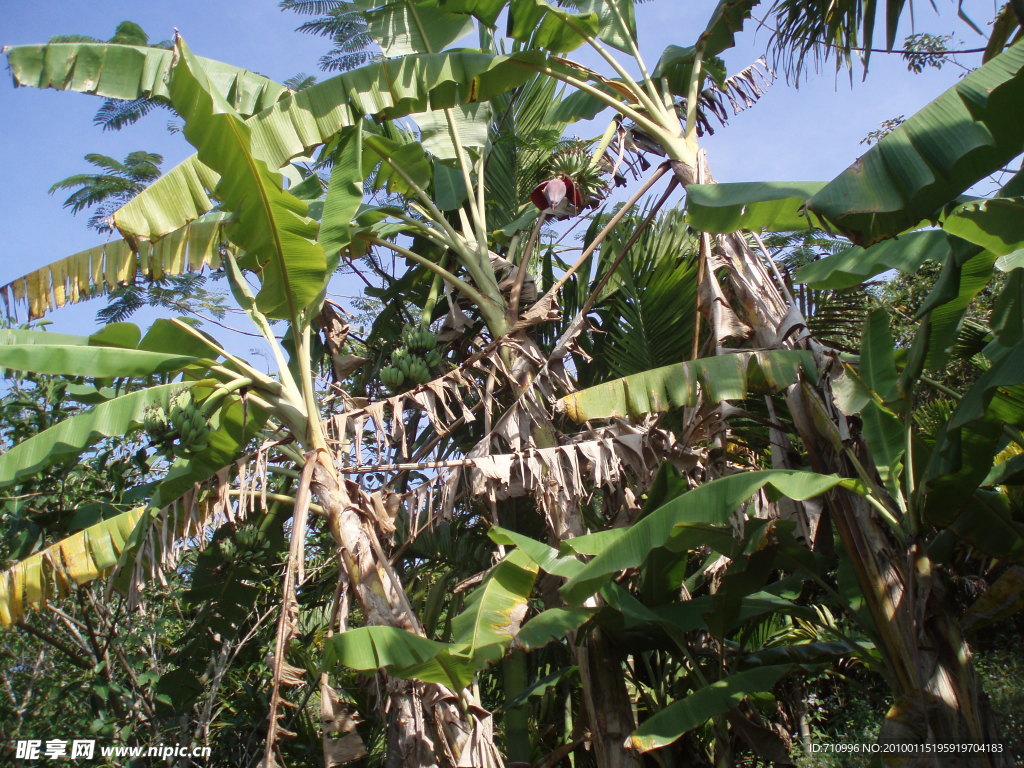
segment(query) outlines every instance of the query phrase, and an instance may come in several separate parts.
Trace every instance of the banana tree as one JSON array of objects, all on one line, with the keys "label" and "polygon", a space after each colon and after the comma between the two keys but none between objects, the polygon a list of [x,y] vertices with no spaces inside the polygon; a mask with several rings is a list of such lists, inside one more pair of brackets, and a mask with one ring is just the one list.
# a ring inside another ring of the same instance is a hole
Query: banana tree
[{"label": "banana tree", "polygon": [[[757,68],[727,78],[719,59],[755,3],[722,2],[691,48],[669,48],[652,71],[639,53],[631,2],[588,2],[568,10],[541,1],[447,0],[439,4],[404,1],[364,7],[368,29],[386,58],[293,94],[261,85],[266,101],[239,101],[247,75],[195,58],[179,40],[173,53],[115,45],[19,47],[8,52],[16,82],[130,98],[155,94],[171,99],[198,153],[153,184],[111,217],[125,239],[81,253],[12,282],[2,293],[10,304],[28,303],[30,315],[107,290],[125,280],[224,265],[237,300],[271,348],[278,374],[267,377],[205,336],[172,323],[100,357],[126,361],[100,370],[86,365],[109,340],[97,339],[78,355],[26,338],[11,343],[7,367],[89,376],[177,375],[171,382],[96,406],[101,413],[3,457],[9,482],[57,456],[87,449],[94,437],[143,423],[182,453],[148,509],[131,511],[123,520],[12,569],[5,603],[13,611],[43,598],[47,584],[95,579],[120,561],[130,589],[167,556],[163,541],[195,532],[196,515],[214,527],[226,513],[226,469],[235,465],[295,475],[292,545],[285,573],[265,765],[273,765],[283,687],[297,674],[286,660],[300,610],[298,592],[308,514],[321,515],[339,550],[339,569],[367,625],[338,633],[327,659],[386,676],[390,764],[497,764],[490,720],[473,691],[473,678],[514,641],[527,648],[547,637],[569,637],[583,685],[587,738],[600,765],[636,765],[637,752],[671,744],[656,713],[637,728],[622,670],[627,663],[589,616],[625,605],[616,592],[581,587],[569,565],[549,574],[569,579],[557,604],[519,628],[537,575],[555,555],[522,558],[523,539],[486,576],[443,642],[428,637],[381,539],[401,528],[412,540],[466,490],[484,506],[473,511],[503,523],[526,496],[551,543],[596,558],[584,567],[602,578],[646,561],[601,554],[614,534],[627,542],[609,551],[666,548],[670,535],[644,539],[655,528],[693,522],[670,512],[638,522],[636,496],[664,457],[685,466],[691,483],[714,489],[740,466],[729,457],[728,402],[786,391],[786,404],[770,398],[768,409],[786,409],[808,453],[797,462],[833,479],[810,495],[796,481],[773,484],[811,543],[825,507],[847,551],[861,555],[852,567],[900,701],[890,722],[918,709],[911,738],[991,738],[972,676],[951,623],[925,620],[879,585],[902,587],[942,617],[917,540],[892,533],[900,502],[899,473],[884,470],[896,449],[865,434],[861,441],[832,402],[830,353],[808,337],[770,262],[735,229],[789,228],[825,220],[865,246],[928,218],[1020,143],[984,93],[1015,90],[1014,48],[956,94],[967,115],[939,112],[940,123],[986,125],[949,159],[950,181],[881,200],[889,209],[847,205],[857,174],[827,185],[713,185],[699,149],[700,128],[734,96],[752,101],[759,93]],[[644,235],[678,185],[687,188],[688,224],[700,232],[685,270],[664,266],[663,281],[695,293],[693,321],[677,323],[685,361],[578,392],[564,369],[593,308],[630,291],[623,267],[655,247]],[[320,327],[341,371],[345,325],[321,307],[328,277],[342,256],[373,261],[382,250],[406,261],[421,317],[366,378],[385,378],[395,393],[369,402],[350,400],[327,420],[311,374],[314,323]],[[590,233],[582,256],[556,274],[557,260],[539,249],[546,221],[577,213],[602,186],[586,179],[621,176],[628,147],[644,147],[666,157],[627,204]],[[545,161],[542,154],[496,140],[510,126],[555,131],[606,106],[619,113],[592,149]],[[720,681],[727,696],[698,695],[726,743],[743,695],[771,687],[785,668]],[[310,183],[284,189],[279,170],[319,149],[333,164],[322,203],[302,200]],[[473,338],[457,367],[445,374],[426,327],[436,318],[444,336]],[[670,431],[622,425],[575,427],[572,422],[633,418],[676,407],[683,417]],[[667,175],[669,188],[621,243],[612,235],[640,197]],[[746,556],[706,526],[727,526],[720,518],[670,546]],[[749,499],[757,516],[776,508],[751,477],[750,493],[724,496],[723,516]],[[928,681],[957,680],[956,706],[932,707]],[[563,57],[585,44],[612,70],[608,77]],[[366,177],[403,204],[360,207]],[[495,22],[506,12],[512,54],[495,53]],[[537,107],[552,99],[554,80],[572,91],[540,121]],[[451,50],[475,26],[483,51]],[[600,488],[604,515],[588,518],[585,502]],[[336,722],[343,707],[327,686],[324,711]],[[878,189],[903,189],[883,173],[892,164],[877,161]],[[946,218],[970,229],[978,218],[967,208]],[[599,279],[593,287],[581,276],[600,251]],[[268,491],[263,480],[235,491],[250,500]],[[508,681],[520,678],[514,653],[501,666]],[[559,317],[556,298],[564,290],[574,315]],[[412,114],[419,140],[393,122]],[[890,437],[892,422],[871,411],[879,433]],[[523,736],[508,713],[505,743]],[[781,470],[797,453],[771,450]],[[958,281],[968,256],[950,256]],[[361,488],[347,474],[386,482]],[[286,322],[286,341],[278,340],[272,322]],[[193,352],[159,361],[138,355]],[[347,630],[340,606],[330,622]],[[982,157],[969,171],[960,158]],[[891,410],[886,391],[875,404]],[[196,496],[197,481],[214,489]]]},{"label": "banana tree", "polygon": [[[292,668],[285,657],[297,627],[296,572],[301,570],[312,494],[338,549],[340,567],[369,624],[423,632],[379,544],[378,514],[367,494],[337,473],[313,384],[310,341],[328,277],[361,198],[360,165],[335,164],[321,226],[306,215],[309,205],[284,189],[281,177],[253,154],[252,131],[210,78],[207,67],[178,39],[173,53],[102,45],[108,79],[116,69],[112,62],[122,50],[131,66],[163,66],[168,78],[163,90],[185,122],[185,136],[199,148],[199,161],[221,180],[211,190],[223,211],[152,247],[147,267],[158,274],[212,263],[224,266],[235,297],[267,342],[279,368],[276,377],[263,374],[204,335],[176,321],[155,326],[144,339],[71,340],[24,332],[9,331],[3,365],[8,368],[89,377],[164,376],[172,380],[104,401],[90,411],[18,445],[3,456],[5,482],[14,481],[46,463],[85,450],[101,436],[123,433],[142,425],[174,449],[176,461],[148,507],[133,510],[66,540],[14,567],[5,580],[4,620],[13,621],[27,605],[41,602],[51,589],[98,578],[120,562],[126,589],[134,593],[150,567],[168,564],[173,555],[167,539],[188,538],[223,522],[235,502],[218,503],[229,469],[241,459],[265,462],[270,452],[294,464],[299,480],[295,493],[291,549],[284,577],[282,608],[273,660],[274,684],[264,765],[274,765],[283,687]],[[433,765],[462,755],[478,764],[498,764],[486,716],[466,686],[453,691],[437,683],[392,678],[389,684],[389,759],[398,764]],[[74,273],[50,270],[77,283],[69,296],[58,290],[56,305],[81,297],[77,285],[115,284],[118,257],[123,278],[145,260],[130,251],[73,256]],[[285,321],[292,354],[290,361],[270,323]],[[47,49],[45,55],[79,56],[82,47]],[[120,97],[128,94],[101,81],[97,92]],[[251,290],[244,272],[257,276],[259,290]],[[262,431],[269,444],[252,443]],[[361,140],[359,125],[348,139]]]}]

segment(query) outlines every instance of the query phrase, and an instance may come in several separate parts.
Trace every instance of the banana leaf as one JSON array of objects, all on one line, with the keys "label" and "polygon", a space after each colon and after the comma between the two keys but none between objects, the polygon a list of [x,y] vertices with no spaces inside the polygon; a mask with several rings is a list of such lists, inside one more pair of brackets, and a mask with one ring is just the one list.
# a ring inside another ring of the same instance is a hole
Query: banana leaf
[{"label": "banana leaf", "polygon": [[556,406],[576,422],[599,418],[629,417],[697,404],[699,394],[708,402],[744,399],[749,392],[775,392],[794,382],[800,370],[815,371],[813,358],[808,352],[800,350],[772,350],[729,354],[661,367],[600,384],[563,397]]},{"label": "banana leaf", "polygon": [[99,578],[110,571],[117,563],[133,530],[145,513],[145,507],[138,507],[106,519],[72,535],[19,562],[0,574],[0,624],[7,627],[23,618],[26,607],[43,605],[48,597],[66,592],[71,584],[81,585]]},{"label": "banana leaf", "polygon": [[[797,500],[815,497],[839,486],[853,490],[858,487],[855,481],[842,478],[792,470],[768,470],[746,472],[718,479],[700,486],[681,495],[655,510],[627,528],[603,532],[599,538],[593,535],[587,536],[593,558],[566,581],[559,591],[568,602],[578,604],[599,589],[615,574],[622,570],[640,566],[652,550],[669,544],[670,540],[688,526],[723,526],[737,509],[759,489],[768,486],[784,496]],[[599,542],[600,548],[592,546]]]},{"label": "banana leaf", "polygon": [[215,91],[186,45],[180,39],[175,43],[180,57],[171,74],[170,93],[175,107],[185,120],[184,135],[197,147],[199,159],[221,175],[215,191],[227,209],[237,212],[237,218],[228,221],[226,232],[230,240],[246,251],[248,267],[261,274],[262,286],[256,297],[256,305],[267,317],[294,320],[320,296],[327,277],[327,263],[323,249],[316,240],[318,231],[317,223],[306,216],[308,205],[283,189],[281,177],[253,154],[252,130]]},{"label": "banana leaf", "polygon": [[690,731],[737,706],[744,698],[760,692],[769,691],[793,667],[787,664],[757,667],[734,673],[700,688],[665,708],[641,723],[630,739],[631,746],[642,753],[669,745]]},{"label": "banana leaf", "polygon": [[[194,221],[168,234],[155,244],[144,240],[130,243],[124,240],[116,240],[82,251],[49,264],[14,280],[0,288],[0,296],[9,314],[19,303],[27,306],[30,320],[41,317],[51,310],[106,294],[120,286],[130,284],[140,279],[154,280],[164,276],[219,268],[225,239],[224,230],[227,216],[221,214],[209,214],[200,221]],[[194,209],[194,219],[213,204],[203,195],[205,203]],[[176,200],[194,200],[188,193]]]},{"label": "banana leaf", "polygon": [[[17,46],[6,49],[10,69],[15,85],[76,91],[113,99],[132,100],[143,98],[169,99],[167,79],[172,63],[173,51],[159,48],[108,43],[80,42]],[[276,103],[289,89],[261,75],[218,61],[197,57],[197,65],[202,68],[214,88],[241,114],[252,115]]]},{"label": "banana leaf", "polygon": [[197,361],[196,357],[140,350],[53,344],[0,345],[0,368],[4,368],[46,374],[100,378],[148,376],[156,374],[175,372]]},{"label": "banana leaf", "polygon": [[468,598],[464,610],[452,620],[452,642],[455,647],[461,646],[460,653],[469,657],[477,667],[499,660],[518,632],[527,609],[527,602],[537,576],[538,565],[531,559],[517,549],[511,552],[495,566],[482,583]]},{"label": "banana leaf", "polygon": [[54,462],[76,456],[105,437],[121,437],[142,423],[146,410],[154,405],[168,409],[170,399],[180,392],[190,387],[191,383],[170,383],[156,386],[128,393],[99,404],[88,411],[65,420],[13,446],[0,456],[0,487],[10,485],[30,476]]},{"label": "banana leaf", "polygon": [[741,229],[753,231],[790,231],[806,229],[818,225],[818,220],[803,209],[806,201],[824,186],[824,182],[743,182],[716,184],[692,184],[687,187],[687,207],[689,224],[700,231],[719,233],[731,233]]},{"label": "banana leaf", "polygon": [[[337,134],[340,129],[357,124],[366,116],[381,120],[482,101],[519,86],[531,78],[535,68],[545,60],[543,54],[531,50],[502,57],[469,51],[448,51],[444,53],[413,55],[370,64],[341,74],[286,97],[247,121],[252,131],[252,154],[275,170],[297,157],[305,156]],[[197,207],[190,198],[180,199],[181,190],[213,189],[209,179],[217,176],[193,156],[161,176],[157,181],[112,215],[117,228],[127,236],[156,240],[195,217]]]},{"label": "banana leaf", "polygon": [[1019,155],[1024,141],[1024,123],[1017,118],[1018,106],[1024,98],[1024,41],[1020,41],[984,65],[976,69],[875,144],[871,149],[810,199],[807,206],[858,245],[867,246],[906,230],[924,219],[937,218],[941,207]]}]

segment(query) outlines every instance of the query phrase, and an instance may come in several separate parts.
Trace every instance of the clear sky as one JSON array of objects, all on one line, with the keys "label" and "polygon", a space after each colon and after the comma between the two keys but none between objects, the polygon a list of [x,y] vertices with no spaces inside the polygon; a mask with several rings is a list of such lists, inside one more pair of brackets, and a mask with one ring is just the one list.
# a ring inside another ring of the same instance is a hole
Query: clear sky
[{"label": "clear sky", "polygon": [[[167,112],[160,111],[121,132],[104,132],[91,124],[99,99],[85,95],[11,87],[9,79],[0,85],[0,163],[7,180],[0,190],[0,221],[3,227],[4,256],[0,259],[0,285],[45,263],[99,243],[99,236],[86,228],[87,213],[74,217],[60,206],[64,196],[46,194],[52,182],[89,168],[81,157],[93,151],[121,158],[131,150],[144,149],[164,154],[166,170],[191,152],[183,138],[166,132]],[[719,181],[828,179],[837,174],[866,149],[858,142],[884,119],[913,113],[956,81],[964,71],[953,66],[911,75],[899,56],[874,54],[867,81],[828,69],[801,82],[799,91],[780,79],[757,105],[705,140],[713,172]],[[299,17],[279,10],[274,0],[135,0],[0,0],[0,45],[43,42],[52,35],[77,33],[107,39],[121,20],[137,21],[154,40],[170,38],[176,26],[196,53],[243,66],[281,81],[299,72],[316,73],[317,59],[327,46],[326,40],[293,32]],[[712,0],[653,0],[637,7],[641,47],[653,64],[666,44],[691,45],[716,3]],[[955,16],[955,0],[936,0],[940,13],[918,0],[915,31],[907,24],[900,37],[913,31],[955,35],[950,47],[976,48],[984,42]],[[737,48],[726,55],[730,71],[741,69],[763,53],[770,34],[749,22]],[[54,313],[55,330],[89,332],[98,301]],[[964,8],[982,27],[994,14],[993,0],[965,0]],[[596,122],[579,126],[580,135],[599,134],[604,125]],[[959,58],[967,66],[977,65],[979,54]]]}]

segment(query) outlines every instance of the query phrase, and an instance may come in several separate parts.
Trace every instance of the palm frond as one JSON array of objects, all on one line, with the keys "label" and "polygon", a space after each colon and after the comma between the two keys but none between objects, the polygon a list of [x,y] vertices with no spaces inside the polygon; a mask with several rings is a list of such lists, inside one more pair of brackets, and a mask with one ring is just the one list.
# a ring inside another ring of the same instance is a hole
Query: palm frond
[{"label": "palm frond", "polygon": [[114,130],[119,130],[126,126],[134,124],[147,115],[157,109],[165,109],[170,110],[170,106],[165,100],[156,98],[140,98],[131,100],[105,99],[93,118],[93,124],[101,127],[103,131]]},{"label": "palm frond", "polygon": [[[852,69],[854,65],[854,53],[866,68],[872,51],[875,46],[875,34],[878,11],[883,11],[885,19],[885,49],[891,49],[895,46],[897,32],[902,15],[907,10],[913,15],[913,0],[886,0],[884,4],[859,0],[775,0],[770,9],[765,24],[773,33],[769,43],[773,67],[783,70],[789,78],[798,83],[801,74],[812,68],[817,70],[834,56],[837,69],[844,67]],[[958,0],[958,6],[962,18],[963,0]]]},{"label": "palm frond", "polygon": [[[687,359],[692,351],[696,305],[697,242],[687,228],[681,211],[671,211],[656,218],[639,237],[597,298],[593,313],[595,332],[587,351],[594,361],[578,361],[579,382],[584,386],[657,368]],[[604,242],[596,266],[595,281],[604,277],[642,220],[643,214],[624,220]],[[578,295],[571,300],[567,291],[566,304],[580,304],[566,310],[578,311],[582,304]]]}]

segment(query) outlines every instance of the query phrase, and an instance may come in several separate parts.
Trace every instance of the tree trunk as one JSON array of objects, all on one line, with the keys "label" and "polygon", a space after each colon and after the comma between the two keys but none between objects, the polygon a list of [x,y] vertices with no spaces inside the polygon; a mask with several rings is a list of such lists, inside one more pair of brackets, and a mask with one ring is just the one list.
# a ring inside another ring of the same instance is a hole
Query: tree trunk
[{"label": "tree trunk", "polygon": [[575,654],[580,673],[595,759],[599,768],[638,768],[640,764],[639,754],[627,747],[628,740],[636,727],[622,669],[622,659],[614,651],[599,629],[593,629],[582,644],[575,646]]},{"label": "tree trunk", "polygon": [[[584,702],[591,733],[591,743],[598,768],[639,768],[641,762],[638,753],[629,747],[629,739],[636,727],[632,705],[627,690],[621,655],[617,654],[597,628],[587,634],[583,642],[577,644],[574,632],[571,636],[571,646],[580,674]],[[587,532],[582,517],[578,501],[564,494],[564,489],[553,488],[540,500],[555,539],[559,541],[583,535]],[[596,596],[587,601],[586,606],[597,607],[598,602]]]},{"label": "tree trunk", "polygon": [[[388,676],[385,685],[387,700],[383,709],[387,716],[387,755],[385,765],[389,768],[502,768],[503,760],[493,741],[491,717],[480,705],[472,691],[453,692],[440,684],[416,682]],[[391,626],[420,635],[424,632],[395,573],[380,547],[372,504],[356,484],[338,478],[332,467],[319,461],[313,472],[311,488],[327,515],[331,532],[339,548],[346,575],[369,625]]]},{"label": "tree trunk", "polygon": [[[858,583],[874,623],[879,643],[889,669],[895,702],[880,733],[882,744],[999,744],[999,738],[987,701],[971,665],[969,649],[945,595],[943,574],[932,565],[918,539],[899,543],[865,500],[842,489],[828,495],[826,510],[830,513],[843,547],[853,561]],[[759,254],[754,253],[740,234],[710,236],[708,259],[728,268],[725,296],[730,307],[718,309],[717,321],[707,305],[703,309],[711,321],[717,349],[720,334],[745,325],[756,347],[796,346],[789,332],[800,331],[800,318],[792,315]],[[851,437],[844,415],[833,406],[828,379],[820,383],[798,382],[787,395],[792,416],[816,472],[857,477],[847,457],[851,446],[864,466],[873,466],[865,446]],[[888,764],[924,768],[951,766],[1007,768],[1013,764],[1008,753],[918,754],[910,752],[893,754]],[[702,154],[695,169],[675,160],[672,168],[682,184],[713,182]],[[734,313],[739,325],[721,320],[724,312]],[[705,270],[706,280],[717,281],[710,263]],[[804,333],[803,344],[817,347]],[[714,287],[700,296],[706,302]]]}]

